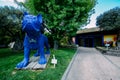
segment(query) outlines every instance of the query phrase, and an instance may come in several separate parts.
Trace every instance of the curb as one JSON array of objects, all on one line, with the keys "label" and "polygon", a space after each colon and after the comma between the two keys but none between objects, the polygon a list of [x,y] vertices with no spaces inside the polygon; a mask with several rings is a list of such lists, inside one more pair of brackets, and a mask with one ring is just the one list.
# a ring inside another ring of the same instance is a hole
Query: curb
[{"label": "curb", "polygon": [[71,68],[77,54],[78,54],[79,48],[78,46],[77,50],[74,55],[71,61],[70,62],[70,63],[67,68],[62,77],[61,80],[66,80],[67,77]]}]

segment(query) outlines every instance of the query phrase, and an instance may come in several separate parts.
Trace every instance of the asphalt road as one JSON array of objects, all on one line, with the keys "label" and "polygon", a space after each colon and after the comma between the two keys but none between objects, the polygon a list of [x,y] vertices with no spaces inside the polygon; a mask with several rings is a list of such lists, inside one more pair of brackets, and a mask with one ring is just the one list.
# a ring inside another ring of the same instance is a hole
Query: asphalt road
[{"label": "asphalt road", "polygon": [[112,58],[110,58],[110,59],[102,54],[94,48],[89,48],[79,47],[77,51],[75,56],[73,58],[71,62],[63,76],[61,80],[120,80],[120,67],[116,66],[117,65],[113,63],[115,62],[111,62]]}]

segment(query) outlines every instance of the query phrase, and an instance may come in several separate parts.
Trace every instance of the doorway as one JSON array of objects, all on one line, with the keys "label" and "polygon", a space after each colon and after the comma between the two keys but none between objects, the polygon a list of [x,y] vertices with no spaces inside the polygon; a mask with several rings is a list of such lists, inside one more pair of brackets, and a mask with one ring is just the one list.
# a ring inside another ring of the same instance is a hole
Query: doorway
[{"label": "doorway", "polygon": [[94,47],[94,39],[92,38],[85,38],[84,41],[84,47]]}]

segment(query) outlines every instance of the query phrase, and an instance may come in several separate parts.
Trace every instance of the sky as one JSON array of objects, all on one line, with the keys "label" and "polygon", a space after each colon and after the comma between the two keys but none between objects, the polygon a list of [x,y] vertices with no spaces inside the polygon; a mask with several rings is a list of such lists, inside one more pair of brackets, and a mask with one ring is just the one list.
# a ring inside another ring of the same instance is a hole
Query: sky
[{"label": "sky", "polygon": [[[120,7],[120,0],[97,0],[98,4],[94,7],[95,11],[95,12],[96,13],[91,16],[91,20],[90,24],[89,24],[83,28],[89,28],[96,27],[96,17],[99,16],[99,15],[104,13],[104,12],[116,7]],[[13,6],[17,7],[16,6],[18,5],[14,4],[14,1],[12,0],[0,0],[0,6],[8,5]],[[24,2],[24,0],[18,0],[16,1],[23,2]]]},{"label": "sky", "polygon": [[99,3],[94,7],[95,11],[95,12],[96,13],[91,16],[91,20],[90,24],[89,24],[83,28],[89,28],[96,27],[96,17],[100,15],[101,14],[102,14],[106,11],[107,11],[116,7],[120,7],[120,0],[98,0],[97,2]]},{"label": "sky", "polygon": [[[17,7],[17,6],[14,2],[14,0],[0,0],[0,6],[4,6],[7,5]],[[19,2],[24,2],[24,0],[16,0]]]}]

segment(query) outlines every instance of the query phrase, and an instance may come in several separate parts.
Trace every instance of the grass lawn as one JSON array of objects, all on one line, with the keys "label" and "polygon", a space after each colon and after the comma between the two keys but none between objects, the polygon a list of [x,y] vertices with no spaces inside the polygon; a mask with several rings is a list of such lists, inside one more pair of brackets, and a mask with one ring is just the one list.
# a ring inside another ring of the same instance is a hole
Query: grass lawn
[{"label": "grass lawn", "polygon": [[[51,55],[46,69],[44,70],[16,70],[14,69],[17,63],[21,61],[23,58],[23,53],[22,51],[18,52],[14,52],[7,48],[5,49],[0,49],[0,80],[61,80],[61,78],[68,65],[72,58],[76,50],[74,49],[66,48],[62,48],[58,50],[52,50],[51,48]],[[50,63],[52,58],[52,55],[53,53],[58,61],[58,65],[57,63],[56,68],[53,68],[53,65]],[[32,51],[31,54],[31,56],[36,52],[34,51]]]}]

